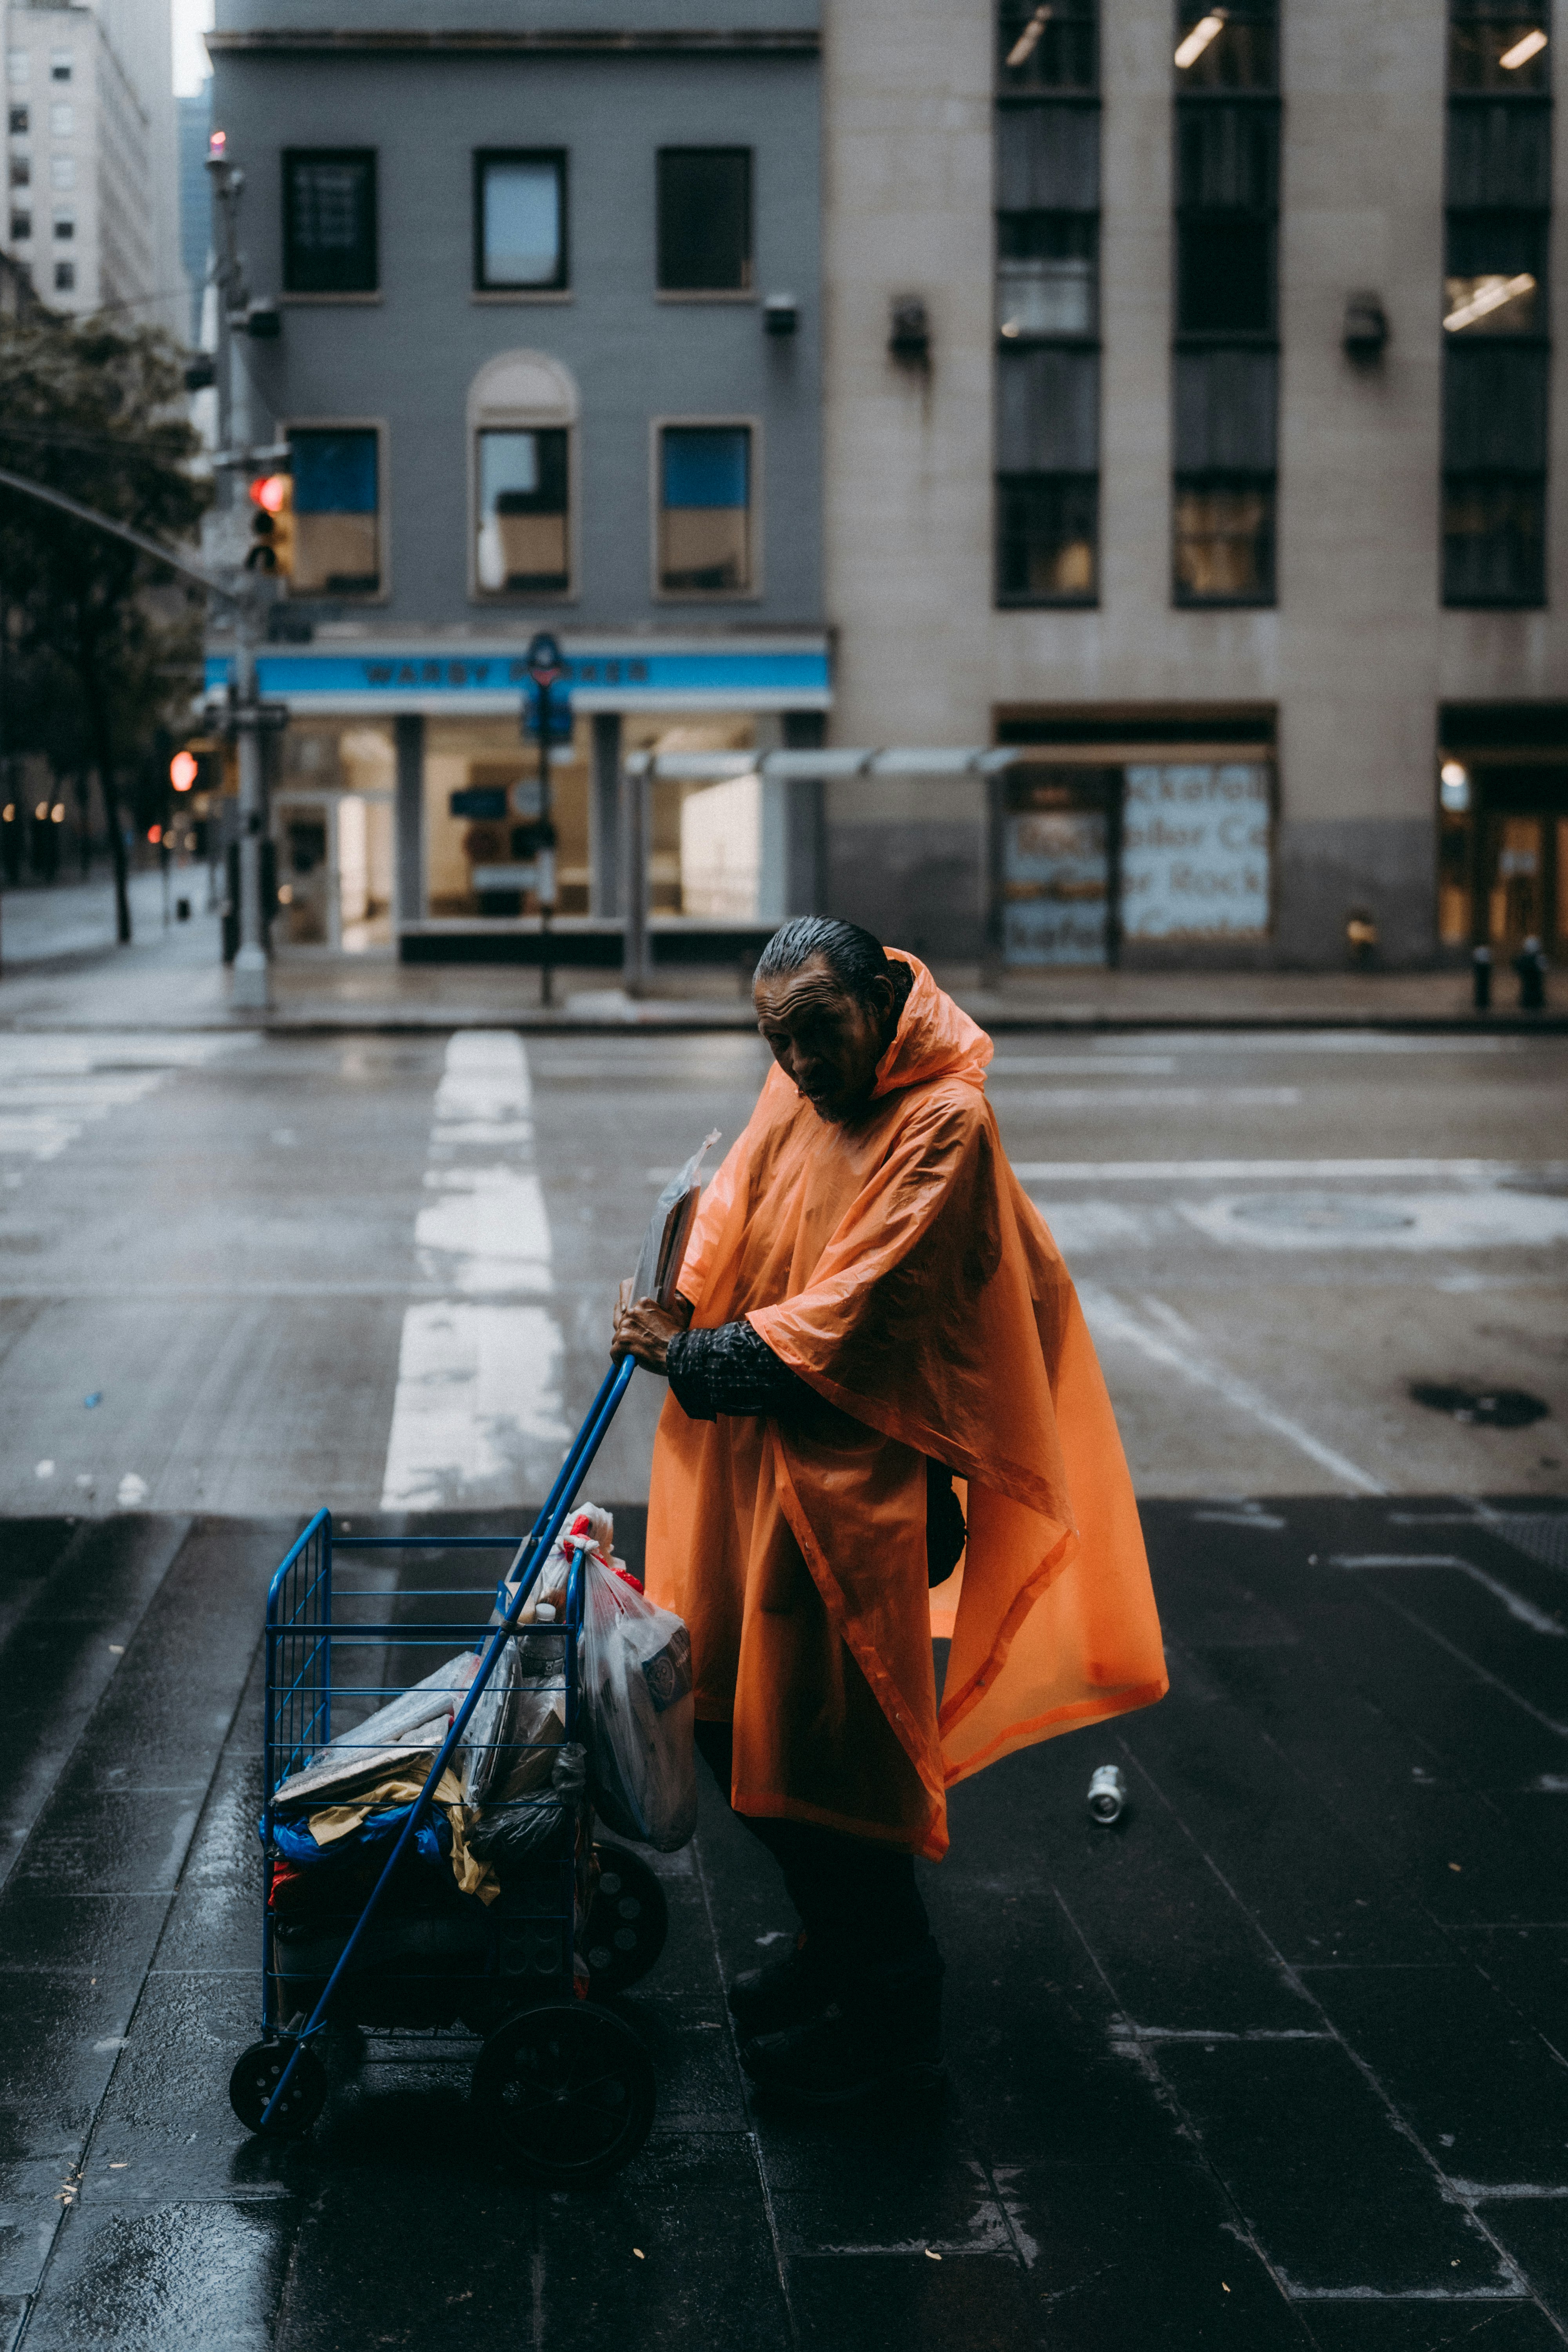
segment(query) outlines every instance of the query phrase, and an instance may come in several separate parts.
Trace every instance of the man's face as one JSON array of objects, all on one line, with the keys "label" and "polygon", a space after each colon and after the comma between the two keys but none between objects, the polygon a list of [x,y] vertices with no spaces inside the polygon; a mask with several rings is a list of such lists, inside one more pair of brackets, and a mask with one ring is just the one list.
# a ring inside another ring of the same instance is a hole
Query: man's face
[{"label": "man's face", "polygon": [[844,992],[823,959],[816,956],[794,974],[758,981],[752,992],[760,1031],[780,1066],[824,1119],[839,1124],[857,1117],[869,1100],[878,1064],[889,1040],[892,1005],[891,987],[880,978],[873,983],[873,1005],[862,1006]]}]

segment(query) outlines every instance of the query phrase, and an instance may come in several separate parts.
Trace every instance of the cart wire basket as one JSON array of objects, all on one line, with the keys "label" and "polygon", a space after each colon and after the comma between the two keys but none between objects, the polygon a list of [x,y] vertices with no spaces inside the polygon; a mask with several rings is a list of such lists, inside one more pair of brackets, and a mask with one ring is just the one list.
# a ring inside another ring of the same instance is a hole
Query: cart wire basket
[{"label": "cart wire basket", "polygon": [[[253,2133],[294,2137],[311,2128],[328,2099],[328,2039],[353,2052],[369,2034],[451,2036],[450,2055],[472,2055],[472,2097],[524,2176],[548,2187],[585,2185],[620,2169],[646,2141],[657,2095],[651,2059],[625,2019],[600,2000],[644,1975],[663,1945],[667,1916],[660,1883],[639,1855],[595,1841],[586,1782],[579,1664],[584,1570],[575,1556],[556,1622],[519,1621],[633,1373],[629,1359],[611,1367],[528,1537],[337,1535],[329,1511],[317,1511],[273,1575],[266,1604],[261,2036],[236,2062],[228,2087],[236,2115]],[[501,1583],[447,1582],[502,1551],[510,1561]]]}]

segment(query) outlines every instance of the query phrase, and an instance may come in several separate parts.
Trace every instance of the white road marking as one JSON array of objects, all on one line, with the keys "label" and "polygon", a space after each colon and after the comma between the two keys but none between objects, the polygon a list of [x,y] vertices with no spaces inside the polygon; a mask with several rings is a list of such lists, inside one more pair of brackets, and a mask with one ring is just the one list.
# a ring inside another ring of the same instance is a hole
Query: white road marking
[{"label": "white road marking", "polygon": [[1349,1570],[1376,1570],[1422,1569],[1445,1569],[1459,1571],[1500,1601],[1512,1618],[1539,1634],[1555,1638],[1568,1638],[1568,1628],[1509,1586],[1464,1558],[1447,1555],[1369,1554],[1331,1556],[1331,1565]]},{"label": "white road marking", "polygon": [[[427,1202],[416,1213],[415,1235],[421,1285],[440,1284],[446,1295],[409,1305],[405,1315],[382,1494],[383,1509],[432,1510],[466,1502],[519,1500],[548,1481],[568,1433],[562,1419],[563,1339],[555,1314],[536,1301],[552,1291],[552,1242],[542,1188],[534,1167],[531,1077],[521,1038],[513,1032],[464,1031],[449,1039],[434,1108]],[[477,1163],[458,1157],[477,1150],[490,1156]]]},{"label": "white road marking", "polygon": [[1206,1388],[1296,1448],[1342,1486],[1358,1493],[1383,1496],[1390,1490],[1380,1481],[1273,1405],[1262,1391],[1206,1355],[1191,1326],[1163,1302],[1147,1296],[1141,1301],[1147,1321],[1108,1290],[1079,1283],[1079,1297],[1098,1348],[1103,1341],[1125,1344],[1194,1385]]},{"label": "white road marking", "polygon": [[[1330,1055],[1514,1054],[1529,1050],[1539,1042],[1527,1037],[1479,1035],[1468,1032],[1447,1034],[1388,1032],[1352,1029],[1315,1031],[1216,1031],[1129,1033],[1132,1044],[1145,1049],[1156,1036],[1161,1046],[1176,1053],[1293,1053]],[[1098,1049],[1110,1054],[1119,1050],[1117,1040],[1099,1040]]]},{"label": "white road marking", "polygon": [[1290,1087],[1129,1087],[1108,1085],[1088,1087],[1016,1088],[1005,1084],[996,1093],[1003,1108],[1015,1114],[1028,1112],[1055,1116],[1108,1109],[1179,1111],[1224,1108],[1260,1109],[1293,1107],[1301,1101],[1300,1089]]},{"label": "white road marking", "polygon": [[1031,1055],[997,1053],[986,1068],[987,1082],[997,1077],[1075,1076],[1158,1076],[1173,1075],[1177,1066],[1175,1056],[1166,1054],[1107,1054],[1097,1047],[1089,1053]]},{"label": "white road marking", "polygon": [[1543,1247],[1568,1239],[1568,1198],[1500,1188],[1452,1192],[1353,1194],[1303,1196],[1250,1194],[1175,1203],[1180,1215],[1218,1244],[1274,1251],[1341,1248],[1459,1252],[1495,1247]]},{"label": "white road marking", "polygon": [[1448,1181],[1484,1184],[1568,1181],[1568,1160],[1525,1163],[1496,1159],[1196,1160],[1063,1161],[1014,1161],[1014,1171],[1023,1184],[1122,1181],[1163,1184],[1247,1181]]},{"label": "white road marking", "polygon": [[60,1036],[12,1032],[0,1034],[0,1155],[46,1162],[55,1159],[95,1123],[155,1092],[174,1071],[197,1066],[222,1054],[256,1048],[256,1034],[179,1035],[129,1041],[106,1034]]}]

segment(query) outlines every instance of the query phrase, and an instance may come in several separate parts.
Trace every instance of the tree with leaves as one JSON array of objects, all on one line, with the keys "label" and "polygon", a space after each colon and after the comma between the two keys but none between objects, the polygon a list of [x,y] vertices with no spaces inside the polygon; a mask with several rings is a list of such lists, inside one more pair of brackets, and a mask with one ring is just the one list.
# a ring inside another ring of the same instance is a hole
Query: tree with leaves
[{"label": "tree with leaves", "polygon": [[[5,634],[5,751],[39,750],[58,773],[96,768],[113,861],[119,940],[132,937],[120,779],[145,756],[157,730],[176,716],[199,677],[201,592],[176,583],[155,560],[114,537],[0,484],[0,626]],[[173,545],[191,540],[211,493],[191,468],[201,446],[185,411],[181,356],[162,331],[91,318],[78,321],[46,315],[0,321],[0,466],[60,492],[157,541]]]}]

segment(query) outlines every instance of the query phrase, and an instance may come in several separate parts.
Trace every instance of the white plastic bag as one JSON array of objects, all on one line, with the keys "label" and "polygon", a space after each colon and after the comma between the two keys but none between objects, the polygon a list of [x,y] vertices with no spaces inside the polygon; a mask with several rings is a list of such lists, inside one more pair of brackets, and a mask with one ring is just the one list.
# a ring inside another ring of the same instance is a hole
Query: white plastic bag
[{"label": "white plastic bag", "polygon": [[697,1812],[690,1638],[679,1617],[658,1608],[590,1550],[584,1559],[583,1699],[589,1752],[590,1795],[596,1813],[615,1832],[668,1853],[685,1844],[695,1832]]}]

